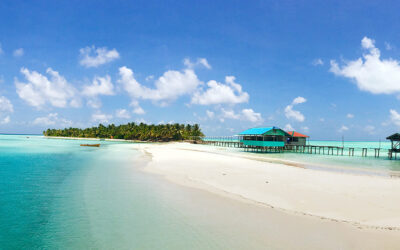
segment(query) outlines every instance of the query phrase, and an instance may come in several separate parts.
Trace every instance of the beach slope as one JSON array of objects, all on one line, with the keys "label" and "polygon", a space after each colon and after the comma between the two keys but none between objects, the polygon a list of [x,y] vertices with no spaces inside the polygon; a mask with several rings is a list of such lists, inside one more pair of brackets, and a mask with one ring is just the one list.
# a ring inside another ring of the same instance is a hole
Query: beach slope
[{"label": "beach slope", "polygon": [[169,180],[184,185],[197,188],[251,202],[298,214],[313,216],[329,220],[346,222],[359,227],[389,230],[400,230],[400,179],[380,176],[367,175],[308,169],[295,164],[287,165],[262,161],[256,158],[252,159],[251,154],[245,156],[221,148],[183,143],[170,143],[166,144],[149,144],[135,145],[136,148],[152,157],[145,170],[154,173],[163,175]]}]

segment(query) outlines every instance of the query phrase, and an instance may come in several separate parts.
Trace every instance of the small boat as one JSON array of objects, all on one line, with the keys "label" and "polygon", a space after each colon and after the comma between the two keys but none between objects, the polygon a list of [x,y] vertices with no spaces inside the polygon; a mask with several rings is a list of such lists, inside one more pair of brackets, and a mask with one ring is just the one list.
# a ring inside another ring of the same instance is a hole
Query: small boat
[{"label": "small boat", "polygon": [[80,144],[80,146],[94,147],[100,147],[100,144]]}]

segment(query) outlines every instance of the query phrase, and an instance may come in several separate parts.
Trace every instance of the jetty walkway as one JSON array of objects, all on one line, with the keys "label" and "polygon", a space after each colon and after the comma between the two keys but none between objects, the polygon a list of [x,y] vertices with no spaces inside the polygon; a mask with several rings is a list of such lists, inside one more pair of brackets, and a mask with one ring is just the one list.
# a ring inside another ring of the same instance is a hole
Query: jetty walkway
[{"label": "jetty walkway", "polygon": [[242,148],[246,151],[255,152],[265,153],[272,152],[287,152],[309,154],[331,155],[344,156],[358,156],[365,157],[369,156],[373,157],[378,158],[386,154],[383,152],[387,152],[387,156],[391,159],[397,159],[397,153],[389,149],[381,148],[355,147],[346,147],[323,145],[285,145],[285,147],[270,147],[252,146],[246,145],[241,142],[238,137],[205,137],[198,143],[216,146],[225,147]]}]

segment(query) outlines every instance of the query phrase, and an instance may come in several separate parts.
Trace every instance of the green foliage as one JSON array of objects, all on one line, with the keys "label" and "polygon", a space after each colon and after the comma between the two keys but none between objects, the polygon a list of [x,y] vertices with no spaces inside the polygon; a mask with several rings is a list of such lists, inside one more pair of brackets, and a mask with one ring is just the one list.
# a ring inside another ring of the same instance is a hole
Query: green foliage
[{"label": "green foliage", "polygon": [[74,137],[89,138],[108,138],[147,141],[175,141],[193,139],[197,140],[204,136],[198,124],[191,125],[177,124],[164,124],[156,125],[152,124],[150,125],[142,123],[138,124],[132,123],[120,125],[109,124],[107,127],[101,124],[96,127],[87,128],[83,129],[77,128],[53,129],[48,129],[42,133],[46,136]]}]

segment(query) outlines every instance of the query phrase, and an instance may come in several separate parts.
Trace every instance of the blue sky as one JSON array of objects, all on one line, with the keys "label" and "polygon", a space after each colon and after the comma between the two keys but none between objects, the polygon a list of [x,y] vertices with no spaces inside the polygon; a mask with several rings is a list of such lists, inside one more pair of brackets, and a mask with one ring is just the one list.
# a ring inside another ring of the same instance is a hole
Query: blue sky
[{"label": "blue sky", "polygon": [[312,139],[324,139],[373,140],[382,139],[400,129],[400,17],[396,12],[400,7],[395,1],[341,1],[167,1],[53,1],[0,1],[0,133],[39,133],[46,128],[70,126],[83,127],[112,123],[118,124],[130,121],[153,123],[181,122],[199,123],[206,135],[232,135],[249,127],[273,125],[296,130],[310,135]]}]

